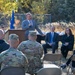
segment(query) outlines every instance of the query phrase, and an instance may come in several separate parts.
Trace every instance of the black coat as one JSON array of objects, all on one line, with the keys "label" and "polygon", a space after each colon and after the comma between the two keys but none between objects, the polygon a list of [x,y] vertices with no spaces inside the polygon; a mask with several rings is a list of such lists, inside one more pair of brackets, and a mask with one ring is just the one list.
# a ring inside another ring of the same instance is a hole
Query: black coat
[{"label": "black coat", "polygon": [[4,40],[0,40],[0,53],[3,51],[7,50],[9,48],[9,44],[7,44]]},{"label": "black coat", "polygon": [[68,46],[70,50],[72,50],[74,45],[74,35],[67,36],[65,33],[62,37],[62,45],[66,43],[67,41],[69,44]]}]

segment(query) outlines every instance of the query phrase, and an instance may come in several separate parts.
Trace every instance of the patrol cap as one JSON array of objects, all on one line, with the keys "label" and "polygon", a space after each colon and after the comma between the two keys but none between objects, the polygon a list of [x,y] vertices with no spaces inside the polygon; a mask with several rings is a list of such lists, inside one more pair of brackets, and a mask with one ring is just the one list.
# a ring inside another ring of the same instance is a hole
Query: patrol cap
[{"label": "patrol cap", "polygon": [[36,36],[37,35],[36,31],[29,31],[29,35],[32,36]]},{"label": "patrol cap", "polygon": [[9,36],[9,40],[19,40],[19,36],[16,34],[10,34]]}]

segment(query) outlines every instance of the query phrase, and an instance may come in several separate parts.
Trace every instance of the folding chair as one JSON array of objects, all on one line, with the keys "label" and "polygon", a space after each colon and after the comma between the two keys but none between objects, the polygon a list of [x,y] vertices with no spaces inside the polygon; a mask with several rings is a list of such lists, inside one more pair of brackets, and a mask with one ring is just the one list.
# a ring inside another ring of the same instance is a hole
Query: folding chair
[{"label": "folding chair", "polygon": [[60,61],[59,65],[61,65],[61,59],[62,55],[60,54],[47,54],[43,57],[43,61],[48,61],[54,64],[53,62],[58,61]]},{"label": "folding chair", "polygon": [[[52,53],[52,48],[48,48],[47,51],[48,53]],[[55,53],[59,53],[59,49],[57,48],[55,51]]]},{"label": "folding chair", "polygon": [[75,55],[73,55],[71,62],[69,65],[67,73],[67,75],[70,73],[72,74],[73,73],[75,75],[75,68],[72,67],[72,61],[75,61]]},{"label": "folding chair", "polygon": [[37,75],[61,75],[61,69],[57,68],[43,68],[39,70],[36,74]]},{"label": "folding chair", "polygon": [[75,75],[75,68],[73,71],[73,75]]},{"label": "folding chair", "polygon": [[0,75],[25,75],[25,70],[23,68],[17,67],[8,67],[6,68],[2,70],[1,69]]}]

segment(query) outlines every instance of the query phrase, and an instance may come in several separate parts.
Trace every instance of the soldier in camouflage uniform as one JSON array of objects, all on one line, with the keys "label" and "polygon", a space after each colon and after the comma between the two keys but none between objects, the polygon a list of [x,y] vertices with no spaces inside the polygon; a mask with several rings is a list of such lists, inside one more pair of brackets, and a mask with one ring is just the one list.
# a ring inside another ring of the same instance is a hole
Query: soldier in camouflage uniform
[{"label": "soldier in camouflage uniform", "polygon": [[3,69],[7,67],[24,67],[25,69],[26,70],[28,66],[26,65],[28,65],[28,61],[26,57],[22,52],[17,49],[17,47],[19,43],[19,39],[18,35],[14,34],[10,34],[9,36],[9,40],[10,48],[8,50],[4,51],[0,54],[0,59],[1,69]]},{"label": "soldier in camouflage uniform", "polygon": [[41,44],[36,41],[37,36],[35,31],[30,31],[28,36],[29,40],[25,41],[24,41],[21,43],[20,44],[18,47],[19,50],[22,51],[27,57],[29,62],[28,66],[29,64],[28,69],[28,73],[30,73],[32,75],[36,73],[36,71],[38,71],[41,67],[42,69],[42,63],[41,58],[43,54],[43,48]]}]

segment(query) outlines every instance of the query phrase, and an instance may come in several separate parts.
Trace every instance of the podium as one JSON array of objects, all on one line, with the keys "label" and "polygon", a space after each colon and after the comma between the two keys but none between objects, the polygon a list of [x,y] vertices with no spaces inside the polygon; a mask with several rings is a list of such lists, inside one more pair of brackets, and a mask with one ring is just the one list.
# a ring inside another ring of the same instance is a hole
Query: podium
[{"label": "podium", "polygon": [[9,30],[5,32],[5,37],[4,38],[8,43],[9,35],[12,34],[17,34],[19,37],[20,43],[23,41],[25,41],[25,33],[24,35],[25,31],[26,30]]}]

